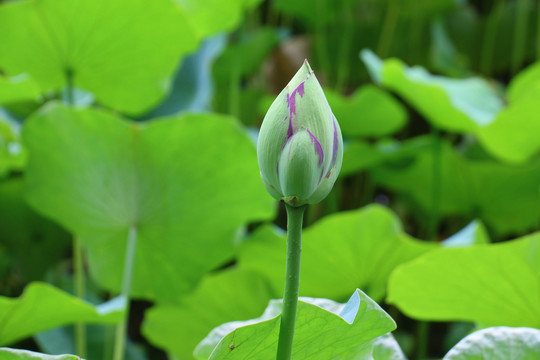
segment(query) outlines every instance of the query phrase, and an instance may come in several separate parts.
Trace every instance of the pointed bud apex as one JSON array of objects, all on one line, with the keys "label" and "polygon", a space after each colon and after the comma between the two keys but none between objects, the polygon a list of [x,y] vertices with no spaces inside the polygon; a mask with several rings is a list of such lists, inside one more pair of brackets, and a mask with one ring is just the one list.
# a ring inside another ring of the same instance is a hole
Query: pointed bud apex
[{"label": "pointed bud apex", "polygon": [[278,96],[267,112],[260,130],[257,147],[259,165],[263,182],[269,193],[278,200],[283,200],[293,206],[318,203],[326,197],[331,190],[341,168],[343,153],[343,143],[340,128],[330,108],[318,81],[306,60],[300,69],[286,87]]}]

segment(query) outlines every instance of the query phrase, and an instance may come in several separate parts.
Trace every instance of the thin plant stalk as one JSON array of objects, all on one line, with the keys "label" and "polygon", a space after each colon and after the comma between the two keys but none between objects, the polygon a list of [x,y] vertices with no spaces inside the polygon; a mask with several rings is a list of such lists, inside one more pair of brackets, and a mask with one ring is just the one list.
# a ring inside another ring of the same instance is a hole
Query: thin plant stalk
[{"label": "thin plant stalk", "polygon": [[350,9],[350,5],[344,2],[342,8],[342,17],[343,21],[342,30],[342,35],[340,39],[339,52],[339,59],[340,65],[337,67],[336,82],[335,86],[338,92],[343,92],[348,78],[349,78],[349,68],[350,70],[349,61],[350,50],[353,33],[353,22],[352,16],[354,9]]},{"label": "thin plant stalk", "polygon": [[301,249],[301,239],[303,218],[306,206],[294,207],[286,204],[287,218],[287,248],[286,267],[285,286],[283,300],[283,309],[282,313],[277,353],[277,360],[290,360],[292,356],[293,341],[298,301],[300,277]]},{"label": "thin plant stalk", "polygon": [[[79,237],[74,237],[73,242],[73,255],[74,277],[74,290],[76,297],[84,300],[85,296],[85,288],[86,284],[83,259],[83,249]],[[86,328],[84,323],[75,323],[75,348],[77,355],[82,358],[86,358]]]},{"label": "thin plant stalk", "polygon": [[233,116],[239,118],[240,114],[240,83],[241,79],[240,72],[240,65],[238,65],[238,62],[234,62],[230,69],[229,90],[229,113]]},{"label": "thin plant stalk", "polygon": [[[229,70],[229,85],[228,108],[229,114],[237,118],[240,118],[241,84],[242,77],[241,74],[241,68],[242,60],[237,52],[235,55],[236,58]],[[235,37],[236,39],[236,43],[240,45],[243,36],[245,32],[246,24],[245,20],[240,26]]]},{"label": "thin plant stalk", "polygon": [[416,358],[419,360],[423,360],[427,359],[427,352],[429,336],[429,322],[423,321],[418,321],[416,331],[418,340],[417,345],[417,349]]},{"label": "thin plant stalk", "polygon": [[[441,135],[438,129],[432,128],[433,141],[432,148],[432,156],[433,160],[432,169],[432,205],[429,220],[427,236],[428,240],[433,242],[437,241],[437,236],[440,218],[440,205],[441,191],[442,173],[441,162],[442,142]],[[421,321],[417,325],[417,359],[422,360],[427,358],[427,349],[429,341],[429,322]]]},{"label": "thin plant stalk", "polygon": [[321,68],[322,68],[323,72],[327,77],[331,77],[331,70],[330,60],[328,56],[328,51],[327,32],[325,24],[323,20],[327,11],[327,5],[328,7],[327,0],[315,0],[316,11],[317,17],[315,25],[315,40],[318,46],[315,46],[316,56]]},{"label": "thin plant stalk", "polygon": [[530,0],[518,0],[517,4],[516,13],[516,22],[514,36],[514,45],[512,53],[511,62],[511,72],[513,76],[519,71],[523,64],[526,53],[526,45],[529,15],[528,11],[530,7]]},{"label": "thin plant stalk", "polygon": [[437,129],[433,128],[432,132],[433,136],[432,153],[433,162],[432,167],[432,201],[428,227],[428,232],[427,237],[429,241],[437,241],[437,232],[439,224],[440,201],[441,195],[441,183],[442,177],[441,170],[441,158],[442,142],[440,133]]},{"label": "thin plant stalk", "polygon": [[74,104],[74,85],[73,80],[74,82],[73,75],[74,77],[73,70],[69,67],[65,69],[66,89],[66,101],[67,103],[71,108]]},{"label": "thin plant stalk", "polygon": [[110,360],[113,352],[114,343],[114,339],[113,332],[115,331],[115,327],[112,325],[109,325],[105,326],[105,340],[103,346],[103,353],[102,360]]},{"label": "thin plant stalk", "polygon": [[425,24],[422,18],[418,18],[409,22],[409,26],[408,47],[408,56],[410,63],[416,64],[422,60],[418,58],[420,57],[417,55],[423,52],[422,46],[423,42],[423,32]]},{"label": "thin plant stalk", "polygon": [[[84,300],[85,294],[86,281],[85,281],[83,248],[80,239],[76,236],[73,237],[73,251],[74,291],[76,297],[80,299]],[[76,323],[74,328],[75,338],[75,352],[82,358],[86,358],[87,347],[86,340],[86,328],[84,323]],[[66,102],[71,108],[74,104],[74,95],[73,72],[70,68],[65,69],[66,85]]]},{"label": "thin plant stalk", "polygon": [[536,43],[536,61],[540,61],[540,3],[537,3],[536,14],[537,12],[537,24]]},{"label": "thin plant stalk", "polygon": [[377,52],[379,56],[384,58],[388,55],[390,48],[392,44],[396,26],[398,21],[399,15],[399,6],[396,2],[392,2],[388,4],[387,11],[385,16],[381,33],[378,45]]},{"label": "thin plant stalk", "polygon": [[113,360],[124,360],[125,346],[129,313],[130,294],[135,255],[137,240],[137,226],[130,226],[126,248],[126,254],[124,266],[124,271],[122,283],[121,297],[124,303],[125,314],[121,323],[117,325],[116,330],[114,351],[113,354]]},{"label": "thin plant stalk", "polygon": [[368,204],[372,203],[375,196],[375,185],[371,177],[369,172],[364,172],[362,178],[362,182],[361,193],[358,199],[358,207],[366,206]]},{"label": "thin plant stalk", "polygon": [[495,46],[497,38],[497,34],[500,22],[503,14],[503,10],[505,5],[503,0],[496,0],[492,10],[487,19],[485,29],[484,36],[484,40],[482,50],[480,67],[482,71],[485,76],[490,76],[492,72],[492,64]]}]

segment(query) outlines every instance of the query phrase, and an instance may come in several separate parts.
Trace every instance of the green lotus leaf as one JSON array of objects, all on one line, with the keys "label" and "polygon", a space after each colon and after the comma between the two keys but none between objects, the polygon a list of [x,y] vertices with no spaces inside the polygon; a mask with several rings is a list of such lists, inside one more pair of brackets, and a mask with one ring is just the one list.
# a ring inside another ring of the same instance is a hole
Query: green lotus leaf
[{"label": "green lotus leaf", "polygon": [[118,307],[118,303],[113,300],[96,307],[58,289],[46,283],[34,282],[28,285],[21,297],[17,298],[0,297],[0,345],[8,345],[39,332],[68,324],[83,323],[93,323],[114,324],[119,322],[124,314],[123,309]]},{"label": "green lotus leaf", "polygon": [[81,360],[81,358],[77,356],[73,355],[60,355],[56,356],[43,354],[35,352],[28,351],[8,348],[0,348],[0,359],[5,360]]},{"label": "green lotus leaf", "polygon": [[[366,351],[365,344],[378,337],[395,329],[395,322],[377,304],[360,290],[356,290],[345,306],[326,299],[301,299],[298,305],[292,358],[319,360],[336,359],[349,360],[362,359]],[[257,354],[257,359],[264,360],[275,359],[281,315],[281,301],[274,300],[270,303],[265,312],[260,318],[244,322],[237,322],[225,324],[213,330],[199,345],[195,351],[195,358],[212,360],[225,359],[252,359],[253,354]]]},{"label": "green lotus leaf", "polygon": [[423,320],[446,321],[466,321],[479,323],[483,326],[507,326],[540,328],[540,234],[536,233],[522,238],[502,243],[479,245],[462,248],[443,248],[431,252],[397,268],[390,277],[387,301],[397,306],[408,316]]},{"label": "green lotus leaf", "polygon": [[540,358],[540,330],[529,328],[520,328],[504,327],[493,327],[474,332],[463,339],[457,344],[444,356],[443,360],[475,360],[477,359],[504,360],[510,359],[515,360],[535,360]]},{"label": "green lotus leaf", "polygon": [[26,123],[23,136],[31,155],[26,172],[26,196],[30,204],[39,212],[58,222],[80,238],[88,252],[90,271],[101,286],[114,291],[120,290],[128,231],[135,228],[137,236],[132,295],[165,301],[191,290],[205,273],[229,261],[235,254],[234,239],[245,222],[272,218],[275,204],[265,193],[258,174],[255,148],[245,131],[230,117],[207,114],[176,116],[146,123],[131,123],[109,113],[92,109],[72,109],[53,104]]},{"label": "green lotus leaf", "polygon": [[[358,287],[363,289],[377,301],[384,296],[388,277],[394,268],[400,264],[411,260],[435,247],[435,245],[414,240],[404,232],[398,219],[390,210],[378,205],[372,205],[359,210],[344,212],[326,217],[312,226],[305,229],[303,236],[300,294],[305,296],[324,297],[340,301],[346,299],[351,290]],[[241,268],[252,270],[264,275],[269,279],[276,294],[281,294],[284,286],[286,243],[284,232],[275,231],[270,225],[259,229],[242,244],[239,257],[239,264]]]}]

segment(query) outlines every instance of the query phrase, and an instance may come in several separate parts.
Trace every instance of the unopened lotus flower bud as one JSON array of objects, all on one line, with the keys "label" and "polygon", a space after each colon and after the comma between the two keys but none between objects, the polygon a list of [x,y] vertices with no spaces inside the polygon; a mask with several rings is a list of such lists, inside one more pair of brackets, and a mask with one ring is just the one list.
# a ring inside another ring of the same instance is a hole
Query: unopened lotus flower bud
[{"label": "unopened lotus flower bud", "polygon": [[294,206],[318,203],[326,197],[332,188],[341,168],[343,153],[343,143],[340,127],[332,112],[318,81],[306,60],[300,69],[282,92],[277,97],[267,112],[260,130],[257,146],[258,161],[263,182],[268,192],[275,198]]}]

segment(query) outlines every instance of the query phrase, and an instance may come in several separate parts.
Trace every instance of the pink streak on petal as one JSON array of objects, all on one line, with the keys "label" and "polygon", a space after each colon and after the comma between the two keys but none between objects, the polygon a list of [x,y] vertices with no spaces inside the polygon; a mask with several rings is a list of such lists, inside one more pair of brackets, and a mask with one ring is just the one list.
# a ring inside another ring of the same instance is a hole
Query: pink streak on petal
[{"label": "pink streak on petal", "polygon": [[338,134],[336,124],[336,120],[334,116],[335,115],[332,115],[333,119],[334,133],[333,139],[332,160],[330,165],[330,169],[326,175],[325,178],[330,178],[331,173],[336,163],[338,148]]},{"label": "pink streak on petal", "polygon": [[335,163],[337,158],[339,140],[338,139],[338,133],[336,125],[336,120],[334,116],[332,114],[333,120],[334,133],[333,136],[333,150],[331,166],[332,168]]},{"label": "pink streak on petal", "polygon": [[296,115],[296,94],[298,93],[302,98],[305,93],[305,90],[304,85],[305,81],[303,81],[293,90],[291,94],[287,94],[287,100],[289,111],[289,125],[287,133],[287,138],[291,137],[295,132],[294,130],[293,119],[293,115]]},{"label": "pink streak on petal", "polygon": [[315,150],[319,157],[318,166],[322,165],[324,157],[324,153],[321,145],[317,138],[308,130],[307,131],[310,137],[311,141],[314,145]]}]

